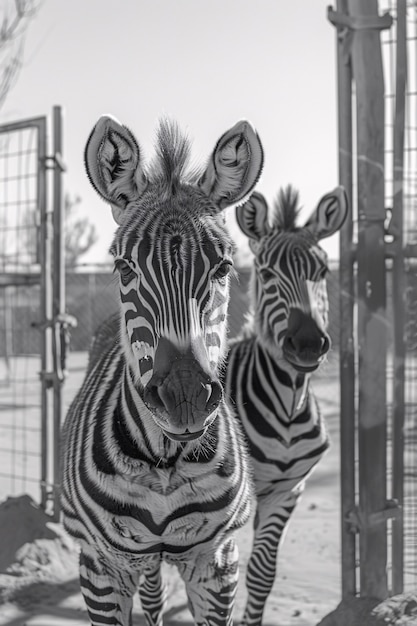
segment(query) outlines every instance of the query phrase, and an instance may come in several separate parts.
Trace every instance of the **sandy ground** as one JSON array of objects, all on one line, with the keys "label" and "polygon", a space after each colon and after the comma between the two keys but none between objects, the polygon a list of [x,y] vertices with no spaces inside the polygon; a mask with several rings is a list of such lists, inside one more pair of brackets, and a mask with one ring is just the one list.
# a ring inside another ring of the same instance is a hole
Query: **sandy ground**
[{"label": "sandy ground", "polygon": [[[339,440],[338,423],[338,408],[339,396],[337,359],[335,355],[314,378],[314,388],[317,395],[331,435],[332,447],[308,481],[304,495],[293,517],[280,553],[277,579],[265,611],[264,626],[314,626],[338,605],[340,598]],[[0,506],[0,626],[79,626],[89,624],[78,585],[77,560],[76,550],[59,525],[51,524],[27,494],[26,496],[5,501]],[[167,626],[181,625],[192,626],[192,620],[187,608],[182,584],[175,569],[167,566],[163,572],[168,587]],[[250,523],[238,534],[241,568],[241,575],[235,611],[236,621],[241,616],[245,601],[244,575],[251,544],[252,531]],[[70,375],[65,391],[65,404],[67,407],[79,383],[86,355],[74,354],[70,358]],[[137,603],[134,618],[134,626],[146,626]]]}]

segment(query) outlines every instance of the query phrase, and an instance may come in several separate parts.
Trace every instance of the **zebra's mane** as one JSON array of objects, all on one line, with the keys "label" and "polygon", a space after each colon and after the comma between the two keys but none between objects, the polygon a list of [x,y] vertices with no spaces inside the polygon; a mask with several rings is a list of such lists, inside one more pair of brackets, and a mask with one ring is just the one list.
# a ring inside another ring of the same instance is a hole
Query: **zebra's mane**
[{"label": "zebra's mane", "polygon": [[289,185],[284,188],[281,188],[279,191],[273,207],[273,225],[284,231],[294,231],[297,227],[297,219],[301,209],[299,202],[299,192],[295,188]]},{"label": "zebra's mane", "polygon": [[156,139],[155,148],[156,154],[148,170],[149,177],[152,181],[161,185],[174,193],[179,184],[184,183],[190,183],[195,181],[199,174],[198,168],[189,168],[191,147],[191,143],[189,139],[181,130],[176,122],[169,119],[164,118],[160,120],[156,135]]}]

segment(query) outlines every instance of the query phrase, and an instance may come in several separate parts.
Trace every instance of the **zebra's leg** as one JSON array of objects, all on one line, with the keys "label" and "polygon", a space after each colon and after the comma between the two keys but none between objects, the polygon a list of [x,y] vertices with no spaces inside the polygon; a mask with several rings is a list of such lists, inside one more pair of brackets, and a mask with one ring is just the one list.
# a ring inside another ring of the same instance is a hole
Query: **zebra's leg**
[{"label": "zebra's leg", "polygon": [[204,557],[197,557],[195,561],[179,565],[179,571],[185,583],[189,607],[194,619],[195,626],[232,626],[233,622],[232,616],[238,580],[238,549],[233,538],[228,538],[216,552],[214,559],[204,563]]},{"label": "zebra's leg", "polygon": [[158,567],[150,572],[146,572],[143,579],[139,584],[139,593],[141,604],[148,626],[163,626],[163,613],[166,599],[165,590],[162,579],[160,566],[158,564]]},{"label": "zebra's leg", "polygon": [[137,589],[139,575],[135,573],[129,573],[122,571],[116,571],[112,568],[107,568],[106,564],[81,552],[80,559],[80,579],[81,589],[92,626],[102,626],[112,624],[112,626],[132,626],[132,614],[133,596]]},{"label": "zebra's leg", "polygon": [[244,614],[240,626],[261,626],[265,605],[274,583],[276,574],[278,548],[284,534],[285,529],[304,487],[303,482],[294,491],[278,494],[271,493],[266,496],[258,496],[256,513],[254,523],[254,537],[251,555],[248,562],[246,576],[246,587],[248,596]]}]

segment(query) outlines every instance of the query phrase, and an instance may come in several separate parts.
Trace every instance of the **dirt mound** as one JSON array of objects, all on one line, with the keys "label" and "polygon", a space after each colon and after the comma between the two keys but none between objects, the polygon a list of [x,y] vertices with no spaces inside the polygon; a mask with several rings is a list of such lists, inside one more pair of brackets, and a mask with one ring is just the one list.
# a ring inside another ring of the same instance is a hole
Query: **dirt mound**
[{"label": "dirt mound", "polygon": [[402,594],[391,597],[378,605],[373,611],[373,615],[377,616],[385,625],[406,626],[417,626],[417,594]]},{"label": "dirt mound", "polygon": [[317,626],[417,626],[417,595],[413,594],[404,594],[397,596],[391,597],[382,602],[378,600],[366,598],[354,598],[341,602],[337,609],[325,617]]},{"label": "dirt mound", "polygon": [[56,539],[56,534],[48,526],[50,519],[28,495],[24,495],[17,497],[10,497],[0,504],[0,527],[1,531],[0,550],[0,572],[5,573],[10,566],[15,562],[16,555],[23,546],[38,539]]},{"label": "dirt mound", "polygon": [[27,495],[9,499],[0,504],[0,603],[9,600],[20,589],[36,582],[51,580],[55,582],[64,581],[78,577],[78,554],[76,546],[59,524],[52,523],[49,516]]}]

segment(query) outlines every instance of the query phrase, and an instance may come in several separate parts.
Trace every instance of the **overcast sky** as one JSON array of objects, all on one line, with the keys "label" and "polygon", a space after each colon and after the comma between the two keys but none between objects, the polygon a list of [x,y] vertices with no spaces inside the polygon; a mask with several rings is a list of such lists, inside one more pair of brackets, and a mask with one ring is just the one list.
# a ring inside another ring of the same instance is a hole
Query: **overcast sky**
[{"label": "overcast sky", "polygon": [[[99,240],[83,261],[104,262],[115,226],[109,207],[99,199],[88,183],[83,166],[83,149],[90,131],[101,113],[110,113],[133,130],[146,155],[151,157],[155,127],[161,114],[175,118],[193,140],[193,157],[197,162],[206,160],[220,135],[240,119],[249,119],[258,131],[265,149],[265,167],[257,188],[272,202],[280,186],[290,183],[299,188],[306,218],[322,195],[337,185],[336,63],[334,29],[326,19],[327,0],[44,0],[37,17],[29,26],[25,47],[23,68],[0,113],[0,123],[51,113],[54,104],[62,105],[65,117],[64,138],[65,190],[83,199],[77,214],[88,217],[97,225]],[[241,251],[247,251],[246,240],[234,222],[232,211],[229,225]],[[331,257],[337,256],[337,235],[324,243]]]}]

